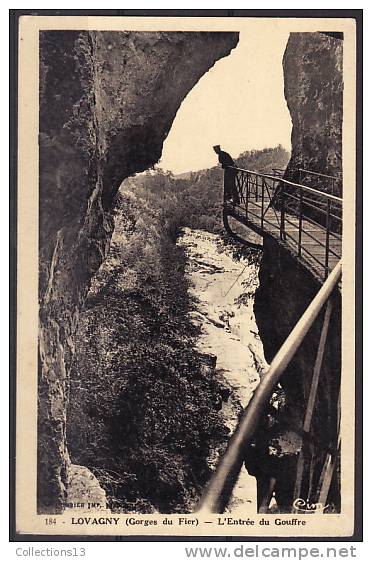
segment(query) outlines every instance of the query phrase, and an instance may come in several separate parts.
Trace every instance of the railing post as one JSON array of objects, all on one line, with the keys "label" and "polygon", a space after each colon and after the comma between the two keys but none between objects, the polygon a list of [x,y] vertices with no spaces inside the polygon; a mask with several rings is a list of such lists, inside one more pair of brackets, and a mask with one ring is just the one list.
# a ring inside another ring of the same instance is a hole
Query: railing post
[{"label": "railing post", "polygon": [[223,199],[225,203],[227,199],[227,168],[224,168],[223,185]]},{"label": "railing post", "polygon": [[301,256],[301,252],[302,246],[301,247],[302,237],[302,224],[303,204],[303,192],[301,188],[300,190],[299,205],[299,223],[298,242],[298,254],[299,258]]},{"label": "railing post", "polygon": [[280,239],[284,241],[285,239],[285,198],[284,185],[282,184],[280,196],[280,210],[281,214],[280,223]]},{"label": "railing post", "polygon": [[240,190],[242,190],[243,186],[243,177],[240,177],[239,174],[240,172],[236,173],[234,173],[233,180],[233,188],[232,185],[231,176],[230,179],[230,189],[232,189],[232,191],[230,195],[232,198],[234,209],[235,209],[236,196],[239,196]]},{"label": "railing post", "polygon": [[[328,299],[321,332],[316,359],[314,367],[313,373],[303,425],[303,431],[305,434],[309,434],[314,410],[316,397],[319,383],[320,375],[325,349],[326,341],[328,333],[333,304],[332,294]],[[300,498],[304,466],[304,447],[307,442],[303,439],[302,445],[299,456],[297,466],[296,480],[293,495],[293,501]]]},{"label": "railing post", "polygon": [[265,185],[266,183],[264,178],[262,178],[261,183],[261,230],[263,230],[264,218],[264,191]]},{"label": "railing post", "polygon": [[251,178],[251,176],[248,172],[246,175],[247,180],[246,185],[246,191],[245,210],[245,216],[247,220],[248,218],[248,212],[249,194],[249,189]]},{"label": "railing post", "polygon": [[326,226],[326,233],[325,254],[325,263],[324,279],[325,281],[328,276],[329,270],[329,252],[330,230],[330,221],[331,205],[330,200],[331,199],[327,198],[327,205]]},{"label": "railing post", "polygon": [[235,172],[234,170],[233,181],[233,189],[231,195],[233,202],[234,208],[235,210],[236,202],[238,199],[239,201],[241,197],[244,189],[244,177],[242,172]]}]

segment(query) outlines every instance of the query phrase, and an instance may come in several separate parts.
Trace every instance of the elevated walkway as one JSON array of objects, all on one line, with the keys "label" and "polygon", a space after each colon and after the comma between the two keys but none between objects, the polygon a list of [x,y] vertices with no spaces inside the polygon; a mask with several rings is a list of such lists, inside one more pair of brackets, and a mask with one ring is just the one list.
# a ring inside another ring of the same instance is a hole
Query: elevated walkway
[{"label": "elevated walkway", "polygon": [[263,237],[270,236],[285,248],[315,276],[322,282],[326,279],[341,258],[342,248],[342,198],[332,194],[315,189],[306,185],[297,184],[284,179],[278,174],[279,170],[274,170],[275,175],[263,174],[235,167],[225,168],[224,183],[224,226],[231,231],[228,219],[231,217]]}]

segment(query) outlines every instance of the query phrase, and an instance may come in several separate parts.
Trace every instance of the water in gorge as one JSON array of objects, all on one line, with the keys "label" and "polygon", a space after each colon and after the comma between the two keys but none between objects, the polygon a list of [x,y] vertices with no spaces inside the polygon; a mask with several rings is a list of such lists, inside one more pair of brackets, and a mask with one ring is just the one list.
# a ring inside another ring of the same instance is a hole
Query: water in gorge
[{"label": "water in gorge", "polygon": [[[185,249],[187,257],[186,272],[190,280],[190,294],[195,304],[191,312],[193,321],[200,329],[201,333],[197,345],[199,351],[216,357],[216,370],[231,390],[229,398],[222,406],[221,414],[225,424],[232,433],[237,424],[239,413],[247,406],[260,379],[260,373],[266,370],[267,366],[253,311],[254,294],[258,286],[258,263],[251,263],[245,258],[235,259],[231,249],[224,244],[220,236],[204,231],[185,228],[177,243]],[[243,466],[227,510],[232,513],[248,515],[256,512],[256,481]],[[211,462],[215,467],[218,458],[212,457]]]}]

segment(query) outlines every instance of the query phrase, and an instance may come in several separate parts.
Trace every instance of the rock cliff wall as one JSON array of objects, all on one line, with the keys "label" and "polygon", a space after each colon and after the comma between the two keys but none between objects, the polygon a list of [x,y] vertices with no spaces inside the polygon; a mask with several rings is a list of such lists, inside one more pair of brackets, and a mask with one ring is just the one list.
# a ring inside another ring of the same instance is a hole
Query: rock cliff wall
[{"label": "rock cliff wall", "polygon": [[[319,33],[291,33],[283,60],[285,93],[293,124],[292,141],[292,155],[286,171],[286,178],[296,181],[298,177],[296,167],[300,166],[327,174],[335,174],[342,171],[342,40]],[[291,511],[298,453],[301,445],[299,435],[291,429],[302,425],[318,346],[323,317],[322,312],[315,324],[282,378],[280,391],[274,395],[278,413],[271,411],[258,434],[260,450],[256,459],[261,466],[248,462],[251,471],[257,473],[264,485],[272,475],[278,480],[276,496],[282,511]],[[259,275],[259,287],[255,299],[255,314],[267,361],[270,362],[320,288],[318,281],[274,242],[267,238],[264,242],[264,248]],[[316,486],[324,461],[326,444],[336,440],[337,426],[337,408],[340,374],[340,331],[341,297],[336,294],[321,375],[319,391],[320,400],[316,406],[311,436],[316,456],[311,466],[308,461],[301,497],[313,499],[316,493]],[[334,509],[340,510],[339,480],[336,472],[331,488],[330,501]],[[323,184],[322,188],[329,191],[330,185]],[[276,457],[269,453],[269,446]]]},{"label": "rock cliff wall", "polygon": [[69,460],[66,445],[66,405],[68,397],[69,372],[74,351],[74,338],[83,304],[92,278],[107,254],[113,227],[110,211],[120,184],[125,177],[149,168],[160,159],[163,143],[182,100],[203,74],[219,59],[229,54],[238,42],[238,33],[157,33],[49,31],[40,34],[40,191],[39,288],[40,310],[39,337],[38,478],[38,512],[57,512],[61,510],[66,496]]},{"label": "rock cliff wall", "polygon": [[[285,95],[293,124],[292,135],[292,149],[291,158],[286,171],[286,178],[295,181],[299,180],[298,167],[333,176],[340,177],[342,173],[342,134],[343,80],[343,40],[324,33],[291,33],[287,45],[283,60],[285,87]],[[329,182],[322,180],[314,185],[322,190],[329,190]],[[337,182],[335,194],[341,194],[342,187],[341,182]],[[310,181],[314,184],[314,176]]]}]

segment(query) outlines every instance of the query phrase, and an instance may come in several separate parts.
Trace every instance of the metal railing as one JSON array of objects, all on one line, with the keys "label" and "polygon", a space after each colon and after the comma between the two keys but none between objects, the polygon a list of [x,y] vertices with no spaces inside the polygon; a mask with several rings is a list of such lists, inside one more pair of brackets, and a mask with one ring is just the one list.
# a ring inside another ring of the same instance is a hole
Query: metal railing
[{"label": "metal railing", "polygon": [[[197,507],[197,512],[214,513],[222,513],[228,504],[234,487],[244,461],[248,443],[253,436],[273,390],[324,306],[327,305],[317,353],[304,421],[302,429],[303,433],[309,432],[314,408],[315,395],[317,391],[320,371],[323,359],[332,305],[332,295],[341,277],[341,261],[335,267],[310,304],[274,358],[267,372],[262,379],[249,404],[244,411],[237,427]],[[339,448],[339,435],[334,447],[330,446],[318,484],[318,502],[325,506]],[[294,492],[294,499],[298,497],[303,471],[303,466],[301,456],[299,456],[296,481]],[[265,501],[268,507],[270,497]]]},{"label": "metal railing", "polygon": [[234,167],[225,168],[224,185],[224,202],[225,212],[249,226],[261,235],[265,233],[272,235],[289,248],[301,260],[307,263],[324,281],[341,256],[342,234],[342,198],[310,187],[285,180],[278,174],[280,170],[274,170],[278,175],[269,175]]},{"label": "metal railing", "polygon": [[[310,187],[317,188],[320,184],[333,195],[339,195],[342,191],[342,178],[318,172],[297,166],[294,171],[298,178],[298,183],[302,185],[306,185]],[[283,177],[286,171],[286,168],[272,168],[273,175],[276,177]]]},{"label": "metal railing", "polygon": [[326,183],[325,187],[329,190],[332,195],[337,195],[341,193],[342,189],[342,178],[333,176],[326,174],[317,172],[303,168],[297,168],[299,176],[299,184],[309,184],[309,186],[314,186],[313,179],[318,183],[321,182],[323,186],[325,182]]}]

